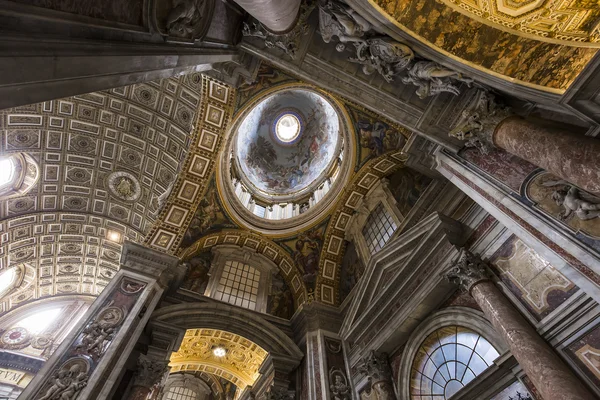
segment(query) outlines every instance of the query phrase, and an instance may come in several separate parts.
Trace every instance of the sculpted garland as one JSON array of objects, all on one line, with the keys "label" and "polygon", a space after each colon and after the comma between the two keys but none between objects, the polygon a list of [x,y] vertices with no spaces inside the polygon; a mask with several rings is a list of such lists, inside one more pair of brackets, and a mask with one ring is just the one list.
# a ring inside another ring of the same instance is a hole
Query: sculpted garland
[{"label": "sculpted garland", "polygon": [[469,87],[473,81],[457,72],[446,68],[432,61],[424,60],[417,60],[414,51],[407,45],[376,32],[371,24],[350,7],[344,3],[334,0],[319,0],[319,30],[324,42],[329,43],[336,37],[340,41],[336,46],[337,51],[342,52],[346,50],[348,42],[353,44],[355,56],[347,58],[351,62],[361,64],[363,74],[368,75],[377,72],[388,82],[392,82],[396,76],[401,76],[401,81],[405,84],[411,84],[418,87],[416,93],[421,99],[444,92],[448,92],[458,96],[460,92],[456,82],[465,82]]}]

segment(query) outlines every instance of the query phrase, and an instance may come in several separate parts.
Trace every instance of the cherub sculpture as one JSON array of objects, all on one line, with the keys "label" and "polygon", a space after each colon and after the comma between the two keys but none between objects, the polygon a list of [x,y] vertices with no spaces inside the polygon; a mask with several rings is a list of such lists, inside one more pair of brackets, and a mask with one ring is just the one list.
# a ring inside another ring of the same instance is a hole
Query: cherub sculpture
[{"label": "cherub sculpture", "polygon": [[[594,197],[585,192],[579,190],[577,187],[571,185],[569,186],[555,190],[552,194],[552,198],[557,204],[563,208],[563,211],[559,213],[558,218],[563,221],[565,221],[574,215],[582,221],[591,220],[600,217],[600,199]],[[552,186],[565,182],[563,181],[555,182],[551,181],[543,184],[545,186]]]}]

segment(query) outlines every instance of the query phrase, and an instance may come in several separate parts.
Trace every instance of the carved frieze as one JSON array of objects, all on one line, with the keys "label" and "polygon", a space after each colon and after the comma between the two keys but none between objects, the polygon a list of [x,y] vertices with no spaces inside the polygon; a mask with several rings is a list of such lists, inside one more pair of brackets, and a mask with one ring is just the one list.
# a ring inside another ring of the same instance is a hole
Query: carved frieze
[{"label": "carved frieze", "polygon": [[205,35],[211,23],[214,7],[214,0],[157,0],[154,5],[154,22],[157,29],[169,41],[182,41],[193,42],[197,40],[201,40]]}]

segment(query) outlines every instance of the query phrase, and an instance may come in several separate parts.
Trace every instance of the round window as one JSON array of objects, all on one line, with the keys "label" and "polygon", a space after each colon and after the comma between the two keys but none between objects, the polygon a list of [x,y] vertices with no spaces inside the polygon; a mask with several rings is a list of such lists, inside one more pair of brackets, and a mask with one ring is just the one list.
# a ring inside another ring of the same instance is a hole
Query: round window
[{"label": "round window", "polygon": [[300,132],[300,122],[296,116],[287,112],[286,114],[282,115],[277,122],[275,131],[277,138],[283,142],[288,143],[294,141],[298,136]]}]

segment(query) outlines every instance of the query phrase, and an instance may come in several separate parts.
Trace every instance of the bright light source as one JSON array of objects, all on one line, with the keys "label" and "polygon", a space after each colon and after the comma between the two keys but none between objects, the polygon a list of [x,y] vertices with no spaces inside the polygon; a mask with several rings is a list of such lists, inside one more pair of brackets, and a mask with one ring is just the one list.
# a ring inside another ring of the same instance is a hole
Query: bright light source
[{"label": "bright light source", "polygon": [[14,165],[13,161],[9,158],[2,158],[0,161],[0,186],[3,186],[11,182],[14,178]]},{"label": "bright light source", "polygon": [[119,243],[121,240],[121,233],[116,231],[110,230],[109,230],[107,234],[107,239],[113,242]]},{"label": "bright light source", "polygon": [[11,289],[11,286],[14,282],[16,275],[16,268],[14,267],[3,271],[0,275],[0,298],[7,290]]},{"label": "bright light source", "polygon": [[217,347],[213,348],[213,354],[217,357],[224,357],[226,354],[226,349],[222,347],[218,346],[220,347]]},{"label": "bright light source", "polygon": [[61,312],[61,307],[58,308],[50,309],[38,312],[25,318],[17,323],[15,326],[25,328],[29,332],[33,334],[37,334],[41,333],[54,322]]},{"label": "bright light source", "polygon": [[285,114],[277,121],[276,128],[276,134],[279,139],[284,142],[290,142],[297,138],[300,131],[300,123],[298,119],[295,115],[291,114]]}]

